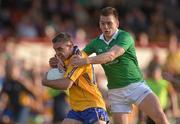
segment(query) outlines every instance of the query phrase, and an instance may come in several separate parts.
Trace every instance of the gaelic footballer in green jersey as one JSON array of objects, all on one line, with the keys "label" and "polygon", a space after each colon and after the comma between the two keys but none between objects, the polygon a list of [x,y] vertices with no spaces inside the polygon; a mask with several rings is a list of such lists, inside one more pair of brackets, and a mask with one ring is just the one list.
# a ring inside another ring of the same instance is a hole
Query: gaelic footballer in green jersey
[{"label": "gaelic footballer in green jersey", "polygon": [[119,25],[118,14],[115,8],[109,7],[104,7],[100,13],[99,26],[102,32],[102,34],[95,39],[86,46],[84,51],[89,55],[96,52],[97,56],[89,57],[84,59],[76,57],[72,60],[71,64],[74,66],[82,66],[88,64],[102,64],[103,67],[108,80],[108,85],[109,89],[108,94],[108,98],[110,103],[113,121],[113,123],[118,124],[128,124],[127,117],[127,113],[131,112],[132,108],[132,104],[138,105],[138,108],[144,112],[158,124],[169,124],[165,115],[158,101],[156,96],[152,93],[151,89],[144,83],[143,77],[139,68],[135,51],[135,44],[133,39],[131,35],[124,31],[118,29]]},{"label": "gaelic footballer in green jersey", "polygon": [[83,51],[84,51],[89,55],[95,52],[98,55],[102,53],[106,52],[111,49],[114,45],[117,45],[124,48],[126,51],[123,55],[118,57],[114,60],[110,62],[103,64],[102,65],[102,66],[105,71],[108,81],[108,88],[111,89],[116,88],[120,88],[128,85],[142,80],[142,74],[139,68],[138,63],[136,56],[134,45],[134,41],[132,37],[126,32],[122,30],[117,30],[114,36],[111,41],[107,43],[104,39],[103,36],[104,35],[101,35],[95,39],[89,44],[85,47]]}]

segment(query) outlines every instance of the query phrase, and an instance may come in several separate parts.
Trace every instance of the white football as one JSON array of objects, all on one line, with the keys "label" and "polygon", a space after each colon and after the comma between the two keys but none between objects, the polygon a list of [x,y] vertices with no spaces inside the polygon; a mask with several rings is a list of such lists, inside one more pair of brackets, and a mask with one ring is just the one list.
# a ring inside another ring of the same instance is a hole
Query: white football
[{"label": "white football", "polygon": [[57,68],[53,68],[49,70],[47,74],[47,80],[53,80],[60,79],[64,77],[64,71],[61,70]]}]

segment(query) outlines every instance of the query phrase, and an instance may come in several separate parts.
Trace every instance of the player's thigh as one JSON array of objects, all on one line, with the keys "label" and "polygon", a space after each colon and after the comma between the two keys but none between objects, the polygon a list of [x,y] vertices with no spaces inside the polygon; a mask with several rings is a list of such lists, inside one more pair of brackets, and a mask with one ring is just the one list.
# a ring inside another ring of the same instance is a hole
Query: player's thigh
[{"label": "player's thigh", "polygon": [[147,95],[139,105],[139,109],[145,113],[145,114],[149,115],[152,119],[158,117],[156,116],[160,116],[158,115],[161,114],[163,110],[162,109],[160,105],[159,101],[157,97],[154,93],[151,93]]},{"label": "player's thigh", "polygon": [[128,114],[126,113],[121,113],[117,112],[119,113],[112,113],[113,124],[128,124]]},{"label": "player's thigh", "polygon": [[82,122],[77,120],[73,119],[66,118],[66,120],[65,118],[61,124],[84,124]]}]

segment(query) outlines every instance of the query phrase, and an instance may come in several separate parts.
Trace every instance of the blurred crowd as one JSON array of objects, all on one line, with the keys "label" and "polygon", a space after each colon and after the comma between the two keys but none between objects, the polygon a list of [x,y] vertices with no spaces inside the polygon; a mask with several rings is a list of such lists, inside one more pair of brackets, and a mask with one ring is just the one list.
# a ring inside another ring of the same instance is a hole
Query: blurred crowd
[{"label": "blurred crowd", "polygon": [[[0,123],[3,124],[59,124],[64,118],[69,109],[68,97],[68,93],[64,91],[61,91],[48,88],[41,85],[41,80],[42,76],[49,68],[48,64],[43,63],[34,59],[21,59],[17,57],[17,49],[20,44],[15,42],[9,41],[1,51],[0,54],[0,119]],[[144,70],[144,76],[147,81],[147,83],[157,95],[163,108],[172,124],[179,124],[180,113],[179,109],[180,97],[179,99],[180,87],[180,44],[176,36],[168,42],[168,48],[164,48],[167,52],[167,56],[164,62],[160,59],[162,55],[158,46],[138,47],[138,49],[150,49],[152,53],[152,57]],[[130,124],[154,124],[142,113],[140,111],[139,113],[135,107],[133,113],[129,116]],[[104,96],[106,96],[107,87],[106,86],[107,82],[104,73],[100,71],[100,67],[95,67],[97,82]],[[175,82],[169,78],[168,81],[163,78],[167,78],[162,74],[166,71],[166,75],[169,74],[177,79]],[[44,51],[39,58],[45,61],[44,54],[48,54],[48,50],[47,51],[46,47]],[[33,56],[40,53],[33,53],[32,56]],[[27,52],[25,48],[22,52]],[[144,61],[142,57],[140,61]]]},{"label": "blurred crowd", "polygon": [[[43,74],[49,69],[48,66],[39,66],[35,65],[27,66],[24,59],[16,59],[15,51],[18,49],[15,49],[17,44],[11,43],[7,43],[4,51],[0,53],[0,110],[0,124],[54,124],[58,123],[63,120],[65,116],[69,109],[68,98],[67,100],[67,95],[64,91],[60,91],[48,88],[42,86],[41,82]],[[33,61],[32,59],[28,61]],[[43,63],[39,63],[39,65]]]},{"label": "blurred crowd", "polygon": [[171,35],[180,35],[180,4],[179,0],[138,0],[134,1],[130,0],[20,0],[16,1],[12,0],[0,0],[0,37],[4,39],[10,36],[21,37],[40,37],[53,36],[53,34],[57,32],[64,31],[72,34],[75,39],[79,42],[86,42],[85,39],[91,39],[95,37],[99,32],[98,25],[99,15],[99,11],[102,7],[107,6],[112,6],[116,8],[119,13],[120,23],[120,27],[129,31],[138,39],[143,34],[147,34],[152,42],[155,41],[167,41]]},{"label": "blurred crowd", "polygon": [[[21,38],[32,39],[33,43],[35,43],[37,38],[49,38],[48,42],[52,42],[49,40],[54,37],[56,33],[63,31],[71,34],[75,42],[81,49],[91,39],[96,37],[99,33],[98,24],[99,17],[98,13],[101,8],[105,6],[113,6],[118,10],[119,14],[121,28],[131,32],[140,48],[151,49],[152,57],[148,65],[144,70],[144,75],[149,85],[159,98],[162,106],[172,124],[180,124],[179,120],[180,116],[179,107],[180,100],[179,96],[180,90],[180,44],[179,40],[180,36],[180,4],[179,0],[95,0],[15,0],[0,0],[0,82],[0,124],[57,124],[61,122],[69,109],[68,98],[68,93],[41,86],[41,77],[49,68],[48,64],[40,63],[32,65],[27,65],[26,61],[22,59],[17,59],[16,53],[17,47]],[[149,118],[142,113],[137,112],[135,108],[133,114],[128,118],[131,120],[131,124],[153,124]],[[97,79],[100,89],[101,87],[104,94],[106,89],[105,83],[107,84],[104,74],[101,72],[97,73]],[[158,43],[163,42],[167,55],[166,59],[162,63]],[[42,42],[46,42],[48,40],[39,40]],[[41,59],[45,61],[43,55]],[[27,60],[31,62],[35,60]],[[176,79],[175,81],[171,78]]]}]

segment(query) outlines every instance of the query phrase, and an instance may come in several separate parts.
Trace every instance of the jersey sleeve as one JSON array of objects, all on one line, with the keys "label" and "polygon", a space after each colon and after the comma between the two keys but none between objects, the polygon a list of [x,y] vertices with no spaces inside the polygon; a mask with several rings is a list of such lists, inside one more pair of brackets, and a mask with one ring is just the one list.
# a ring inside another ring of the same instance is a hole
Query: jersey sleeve
[{"label": "jersey sleeve", "polygon": [[94,49],[94,40],[93,40],[88,44],[87,44],[83,50],[87,55],[90,55],[95,52]]},{"label": "jersey sleeve", "polygon": [[134,41],[131,35],[127,33],[122,34],[124,35],[120,35],[122,36],[118,38],[118,40],[117,45],[123,48],[124,48],[125,52],[133,43],[134,45]]},{"label": "jersey sleeve", "polygon": [[85,68],[84,66],[82,67],[74,67],[74,68],[71,66],[70,65],[67,69],[67,71],[65,73],[64,78],[68,78],[72,80],[74,83],[76,81],[83,72]]}]

